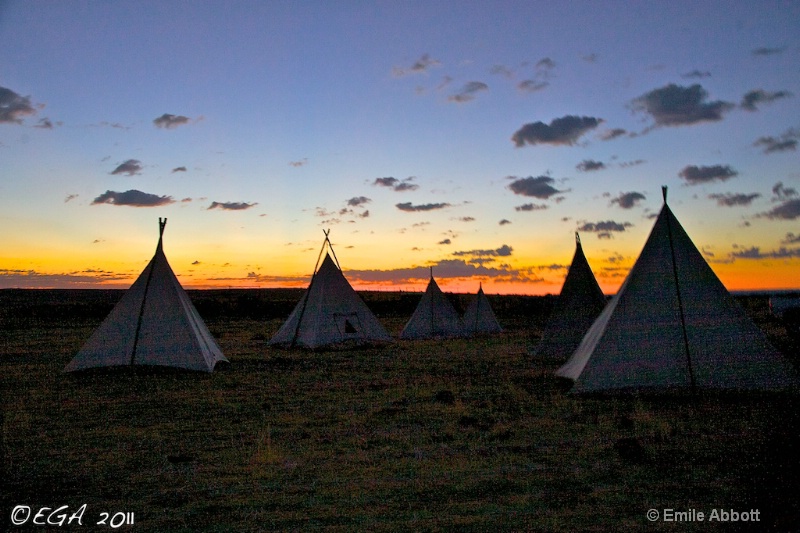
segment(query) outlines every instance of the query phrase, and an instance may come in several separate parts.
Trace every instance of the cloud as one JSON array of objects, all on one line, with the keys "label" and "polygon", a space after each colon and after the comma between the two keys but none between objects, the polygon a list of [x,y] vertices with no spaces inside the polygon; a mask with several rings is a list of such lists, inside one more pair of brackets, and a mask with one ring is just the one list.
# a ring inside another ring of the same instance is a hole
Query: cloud
[{"label": "cloud", "polygon": [[762,89],[748,91],[743,97],[740,106],[743,109],[750,111],[757,111],[757,104],[766,103],[770,103],[779,99],[791,97],[793,94],[787,91],[767,92]]},{"label": "cloud", "polygon": [[619,162],[619,167],[623,168],[627,168],[640,165],[645,163],[647,161],[640,159],[637,160],[627,161],[620,163]]},{"label": "cloud", "polygon": [[800,258],[800,248],[792,248],[780,247],[779,249],[768,252],[761,252],[760,247],[754,246],[749,248],[745,248],[731,252],[730,256],[734,259],[781,259]]},{"label": "cloud", "polygon": [[424,283],[429,279],[431,266],[437,279],[438,280],[452,278],[489,278],[496,282],[542,282],[542,278],[533,275],[532,269],[515,269],[507,265],[488,266],[468,262],[462,259],[445,259],[428,265],[386,270],[346,270],[346,276],[351,282],[370,283],[383,283],[400,285],[411,283]]},{"label": "cloud", "polygon": [[187,124],[190,122],[190,118],[180,115],[176,115],[165,113],[157,118],[153,120],[154,125],[159,128],[169,129],[173,129],[179,126]]},{"label": "cloud", "polygon": [[685,180],[689,185],[693,185],[717,181],[725,181],[739,174],[728,165],[700,166],[689,165],[685,167],[679,172],[679,176]]},{"label": "cloud", "polygon": [[465,251],[456,251],[451,254],[458,257],[466,256],[473,257],[507,257],[512,256],[513,248],[506,244],[504,244],[496,249],[477,249]]},{"label": "cloud", "polygon": [[376,178],[373,183],[373,186],[380,186],[393,188],[397,192],[412,191],[419,188],[419,186],[411,182],[416,178],[412,176],[401,181],[393,177],[386,177]]},{"label": "cloud", "polygon": [[427,72],[429,69],[442,65],[439,61],[430,57],[428,53],[424,54],[408,68],[400,67],[393,67],[392,72],[395,77],[403,77],[412,74],[418,74]]},{"label": "cloud", "polygon": [[474,99],[476,94],[482,91],[488,91],[488,85],[482,82],[472,81],[464,85],[458,93],[452,95],[447,98],[448,102],[463,103],[468,102]]},{"label": "cloud", "polygon": [[182,172],[187,172],[187,168],[185,166],[181,166],[172,169],[171,173]]},{"label": "cloud", "polygon": [[641,193],[637,192],[628,192],[622,193],[617,197],[611,200],[610,205],[617,204],[624,209],[630,209],[636,206],[638,202],[646,199],[645,195]]},{"label": "cloud", "polygon": [[252,203],[242,202],[221,202],[213,201],[206,210],[218,209],[225,210],[233,210],[235,211],[249,209],[259,204],[256,202]]},{"label": "cloud", "polygon": [[590,160],[584,160],[576,166],[576,170],[583,172],[587,172],[591,171],[602,170],[606,168],[606,164],[600,161]]},{"label": "cloud", "polygon": [[465,216],[457,219],[458,220],[462,222],[472,222],[476,220],[474,217],[470,216]]},{"label": "cloud", "polygon": [[626,222],[619,223],[614,221],[609,220],[607,221],[602,221],[594,223],[590,222],[586,222],[577,229],[580,232],[589,232],[596,233],[598,238],[603,239],[608,239],[612,237],[612,232],[624,232],[628,227],[632,227],[633,224]]},{"label": "cloud", "polygon": [[361,206],[372,201],[371,199],[364,196],[360,196],[358,197],[354,197],[350,199],[346,202],[348,206],[355,207]]},{"label": "cloud", "polygon": [[109,204],[119,206],[146,207],[153,207],[171,204],[176,201],[170,196],[159,196],[137,190],[130,190],[123,192],[119,192],[109,190],[97,197],[92,201],[92,205]]},{"label": "cloud", "polygon": [[607,130],[601,134],[600,133],[600,138],[602,141],[606,141],[614,139],[628,134],[627,130],[620,128],[615,128],[613,129]]},{"label": "cloud", "polygon": [[680,76],[683,78],[688,79],[697,79],[701,78],[710,77],[711,73],[708,71],[701,71],[696,69]]},{"label": "cloud", "polygon": [[749,206],[753,200],[761,196],[761,194],[757,193],[744,194],[742,193],[727,193],[723,194],[709,194],[707,198],[716,200],[717,205],[726,207],[741,206]]},{"label": "cloud", "polygon": [[800,217],[800,198],[785,201],[771,210],[760,214],[759,216],[774,220],[794,220]]},{"label": "cloud", "polygon": [[800,244],[800,234],[795,235],[794,233],[790,232],[788,232],[785,237],[781,242],[781,244]]},{"label": "cloud", "polygon": [[664,87],[653,90],[633,100],[631,104],[633,111],[643,111],[652,117],[656,126],[673,126],[690,125],[708,121],[717,121],[722,120],[723,114],[733,108],[734,104],[720,100],[711,102],[707,100],[708,94],[698,83],[687,87],[670,84]]},{"label": "cloud", "polygon": [[22,124],[24,117],[36,114],[38,110],[32,104],[30,100],[30,96],[23,97],[10,89],[0,86],[0,124],[4,123],[13,124]]},{"label": "cloud", "polygon": [[67,203],[79,197],[79,195],[77,194],[71,194],[67,195],[64,201],[66,203]]},{"label": "cloud", "polygon": [[797,189],[786,187],[784,186],[783,182],[778,182],[773,186],[772,191],[775,196],[777,200],[781,200],[793,197],[798,195]]},{"label": "cloud", "polygon": [[452,205],[448,203],[433,203],[414,205],[410,202],[409,202],[395,204],[399,210],[407,212],[424,211],[428,211],[446,208]]},{"label": "cloud", "polygon": [[783,53],[786,49],[785,45],[782,47],[773,48],[767,47],[760,47],[752,50],[752,54],[755,56],[764,56],[777,55]]},{"label": "cloud", "polygon": [[490,74],[496,75],[500,75],[509,79],[513,78],[515,74],[513,69],[501,64],[493,65],[490,70]]},{"label": "cloud", "polygon": [[527,79],[519,82],[516,87],[519,91],[530,93],[537,92],[544,89],[549,86],[549,82],[545,81],[538,80],[532,79]]},{"label": "cloud", "polygon": [[549,57],[545,57],[536,63],[536,68],[543,70],[551,70],[556,67],[556,63]]},{"label": "cloud", "polygon": [[[34,128],[45,129],[53,129],[54,125],[49,118],[45,117],[46,118],[41,118],[37,124],[33,126]],[[58,121],[55,125],[61,126],[62,122]]]},{"label": "cloud", "polygon": [[522,178],[518,178],[510,175],[508,179],[514,180],[508,187],[514,194],[542,199],[548,199],[552,196],[560,193],[567,192],[555,189],[552,185],[556,181],[548,176],[543,176]]},{"label": "cloud", "polygon": [[452,243],[451,239],[447,238],[443,240],[438,242],[439,245],[449,245]]},{"label": "cloud", "polygon": [[523,125],[518,131],[513,134],[512,140],[517,147],[522,147],[526,144],[532,145],[541,144],[564,145],[574,145],[578,139],[588,131],[597,127],[604,120],[597,118],[584,116],[580,117],[572,115],[568,115],[563,117],[552,120],[549,125],[539,121]]},{"label": "cloud", "polygon": [[291,161],[290,160],[289,165],[296,168],[301,167],[307,164],[308,162],[308,158],[303,158],[303,159],[295,161]]},{"label": "cloud", "polygon": [[501,219],[498,224],[502,226],[504,225],[511,224],[511,221],[510,221],[506,219]]},{"label": "cloud", "polygon": [[538,204],[529,203],[515,206],[515,210],[519,212],[526,212],[540,210],[545,210],[549,208],[549,206],[545,204]]},{"label": "cloud", "polygon": [[771,136],[765,136],[761,137],[754,142],[753,146],[757,147],[762,146],[764,147],[763,153],[768,154],[777,152],[790,151],[796,150],[800,136],[800,132],[794,129],[790,129],[782,134],[780,138],[776,138]]},{"label": "cloud", "polygon": [[143,168],[141,162],[138,160],[133,159],[129,159],[116,167],[110,174],[115,175],[125,174],[131,176],[139,174]]}]

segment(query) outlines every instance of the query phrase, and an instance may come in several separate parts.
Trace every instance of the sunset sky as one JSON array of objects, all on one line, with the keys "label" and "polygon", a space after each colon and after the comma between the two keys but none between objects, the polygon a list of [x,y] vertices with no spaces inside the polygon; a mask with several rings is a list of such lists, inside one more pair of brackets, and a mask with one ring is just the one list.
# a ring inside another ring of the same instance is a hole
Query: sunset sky
[{"label": "sunset sky", "polygon": [[0,1],[0,287],[128,287],[156,251],[159,216],[168,218],[163,247],[172,267],[186,288],[306,286],[328,228],[343,272],[357,289],[424,290],[431,267],[444,291],[475,292],[480,281],[487,293],[558,293],[574,250],[575,231],[604,291],[614,294],[639,254],[662,204],[661,185],[668,185],[670,207],[729,290],[800,288],[800,2],[744,1],[599,2],[503,1],[156,1]]}]

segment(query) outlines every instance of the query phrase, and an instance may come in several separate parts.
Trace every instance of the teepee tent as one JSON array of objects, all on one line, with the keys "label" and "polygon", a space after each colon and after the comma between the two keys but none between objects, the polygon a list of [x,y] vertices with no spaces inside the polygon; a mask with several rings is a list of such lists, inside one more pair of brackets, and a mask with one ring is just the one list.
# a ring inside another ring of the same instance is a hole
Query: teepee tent
[{"label": "teepee tent", "polygon": [[328,236],[329,232],[325,232],[325,239],[319,257],[327,245],[330,251],[313,275],[307,290],[286,321],[270,341],[271,345],[286,347],[301,347],[315,349],[347,342],[357,344],[385,343],[392,342],[392,338],[345,278],[340,269]]},{"label": "teepee tent", "polygon": [[465,335],[483,334],[492,334],[501,332],[502,328],[498,322],[488,299],[484,293],[481,285],[478,292],[467,307],[462,320]]},{"label": "teepee tent", "polygon": [[173,272],[164,253],[162,242],[166,219],[159,219],[159,240],[155,254],[147,266],[65,369],[68,372],[97,367],[143,365],[174,367],[184,369],[211,372],[219,361],[228,362]]},{"label": "teepee tent", "polygon": [[464,330],[461,318],[451,303],[440,289],[435,281],[431,271],[431,276],[426,290],[411,317],[400,334],[401,339],[420,339],[440,337],[458,337],[463,335]]},{"label": "teepee tent", "polygon": [[606,305],[606,299],[595,278],[584,254],[578,233],[576,233],[576,246],[574,255],[562,288],[540,341],[534,350],[534,354],[566,360],[575,351],[587,331]]},{"label": "teepee tent", "polygon": [[682,388],[761,389],[783,388],[792,385],[791,370],[781,355],[769,343],[762,331],[753,323],[715,275],[667,205],[665,188],[663,206],[644,248],[619,291],[591,327],[570,359],[557,371],[557,375],[575,380],[573,392],[613,390]]}]

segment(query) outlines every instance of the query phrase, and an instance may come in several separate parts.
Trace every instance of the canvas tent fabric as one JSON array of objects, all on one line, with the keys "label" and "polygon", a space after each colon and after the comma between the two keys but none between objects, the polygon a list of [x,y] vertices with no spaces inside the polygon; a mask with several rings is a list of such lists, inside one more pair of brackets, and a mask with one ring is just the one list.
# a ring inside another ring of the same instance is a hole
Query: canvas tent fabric
[{"label": "canvas tent fabric", "polygon": [[143,271],[65,369],[69,372],[98,367],[144,365],[171,367],[189,370],[212,372],[218,362],[228,362],[172,270],[163,251],[163,232],[167,221],[159,219],[160,236],[155,254]]},{"label": "canvas tent fabric", "polygon": [[465,335],[486,334],[492,334],[501,332],[502,328],[497,320],[490,303],[484,292],[481,285],[477,294],[471,301],[465,312],[462,321]]},{"label": "canvas tent fabric", "polygon": [[431,274],[427,288],[411,317],[401,332],[400,339],[420,339],[444,337],[456,337],[463,336],[464,332],[462,320],[452,304],[441,290]]},{"label": "canvas tent fabric", "polygon": [[792,372],[780,353],[770,345],[764,334],[750,319],[713,272],[667,205],[664,190],[664,204],[644,248],[619,291],[590,328],[573,355],[556,373],[560,376],[574,380],[573,392],[585,392],[638,389],[697,388],[733,389],[779,389],[793,385]]},{"label": "canvas tent fabric", "polygon": [[344,343],[367,344],[394,342],[392,338],[345,278],[340,269],[327,252],[322,264],[313,276],[307,290],[286,321],[270,341],[270,345],[285,347],[301,347],[311,349],[316,349]]},{"label": "canvas tent fabric", "polygon": [[580,343],[584,335],[605,307],[607,301],[594,276],[583,251],[579,236],[576,232],[576,245],[574,255],[562,288],[545,328],[541,339],[533,351],[537,355],[565,360],[573,353]]}]

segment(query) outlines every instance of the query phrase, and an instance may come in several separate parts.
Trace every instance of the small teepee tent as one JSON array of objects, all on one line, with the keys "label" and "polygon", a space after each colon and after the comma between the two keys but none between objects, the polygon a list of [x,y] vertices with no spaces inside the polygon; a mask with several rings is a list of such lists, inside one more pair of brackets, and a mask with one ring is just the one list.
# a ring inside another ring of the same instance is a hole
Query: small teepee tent
[{"label": "small teepee tent", "polygon": [[286,321],[268,344],[290,348],[299,347],[317,349],[347,342],[357,344],[387,343],[394,341],[378,320],[348,282],[340,270],[337,260],[328,236],[329,232],[325,232],[325,239],[320,254],[320,258],[326,246],[330,249],[318,270],[316,266],[309,287]]},{"label": "small teepee tent", "polygon": [[68,372],[97,367],[145,365],[173,367],[184,369],[211,372],[219,361],[228,362],[173,272],[164,253],[162,242],[166,219],[159,219],[159,239],[155,255],[141,274],[65,369]]},{"label": "small teepee tent", "polygon": [[498,322],[488,299],[484,293],[481,285],[478,292],[467,307],[462,320],[465,335],[484,334],[492,334],[501,332],[502,328]]},{"label": "small teepee tent", "polygon": [[578,233],[575,233],[576,246],[573,258],[560,293],[539,343],[535,348],[534,354],[566,360],[577,348],[586,332],[606,305],[606,299],[595,278],[584,254]]},{"label": "small teepee tent", "polygon": [[411,317],[400,334],[401,339],[420,339],[440,337],[458,337],[464,335],[464,330],[461,318],[451,303],[440,289],[434,279],[431,270],[431,276],[425,292]]},{"label": "small teepee tent", "polygon": [[570,359],[557,371],[557,375],[575,380],[573,392],[616,390],[683,388],[752,389],[769,389],[789,387],[793,381],[791,370],[781,355],[769,343],[764,334],[749,318],[713,272],[667,205],[665,188],[663,206],[644,248],[617,294],[598,317]]}]

